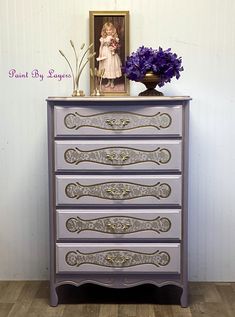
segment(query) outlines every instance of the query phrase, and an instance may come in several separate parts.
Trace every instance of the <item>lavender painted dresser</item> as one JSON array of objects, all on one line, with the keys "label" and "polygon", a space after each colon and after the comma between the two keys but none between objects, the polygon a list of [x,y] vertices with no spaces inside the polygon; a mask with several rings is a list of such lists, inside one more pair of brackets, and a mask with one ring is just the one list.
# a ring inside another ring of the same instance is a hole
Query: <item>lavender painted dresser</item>
[{"label": "lavender painted dresser", "polygon": [[147,283],[162,286],[170,284],[182,288],[181,305],[187,307],[187,221],[188,125],[189,97],[138,97],[110,98],[48,98],[49,181],[50,185],[50,227],[51,261],[50,271],[51,305],[58,305],[57,287],[66,284],[79,285],[91,283],[114,288],[125,288]]}]

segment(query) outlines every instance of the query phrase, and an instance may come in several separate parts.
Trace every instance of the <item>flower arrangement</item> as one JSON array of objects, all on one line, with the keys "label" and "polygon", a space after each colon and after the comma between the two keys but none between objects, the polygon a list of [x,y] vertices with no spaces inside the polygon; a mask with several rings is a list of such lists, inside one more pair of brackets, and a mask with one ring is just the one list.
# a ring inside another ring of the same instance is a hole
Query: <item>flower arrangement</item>
[{"label": "flower arrangement", "polygon": [[120,47],[119,40],[117,38],[115,39],[116,38],[111,38],[109,45],[109,47],[112,51],[112,55],[115,55],[117,49],[118,50]]},{"label": "flower arrangement", "polygon": [[184,70],[182,66],[182,58],[177,56],[177,54],[171,52],[171,47],[164,51],[160,46],[159,49],[154,49],[142,46],[141,46],[127,58],[125,64],[123,68],[123,72],[128,79],[139,82],[143,80],[147,72],[151,72],[156,75],[160,76],[160,80],[158,86],[162,87],[165,83],[170,82],[172,77],[176,77],[178,79],[180,76],[180,72]]}]

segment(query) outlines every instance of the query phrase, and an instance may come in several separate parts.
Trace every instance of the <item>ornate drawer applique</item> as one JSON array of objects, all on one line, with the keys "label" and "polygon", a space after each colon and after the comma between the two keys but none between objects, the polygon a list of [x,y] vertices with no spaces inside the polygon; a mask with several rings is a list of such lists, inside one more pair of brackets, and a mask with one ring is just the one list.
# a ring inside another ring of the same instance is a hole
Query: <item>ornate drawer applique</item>
[{"label": "ornate drawer applique", "polygon": [[151,126],[159,130],[168,128],[171,125],[172,119],[170,115],[166,113],[157,112],[156,114],[152,116],[132,113],[130,112],[113,112],[101,113],[96,115],[84,116],[75,111],[67,114],[64,119],[64,123],[65,127],[69,129],[73,129],[77,130],[82,127],[90,127],[107,130],[127,130],[149,126]]},{"label": "ornate drawer applique", "polygon": [[137,198],[141,197],[152,196],[158,199],[163,199],[169,197],[171,192],[171,188],[169,184],[163,183],[158,182],[158,183],[152,186],[146,186],[132,183],[128,182],[109,182],[86,186],[82,185],[78,182],[74,183],[69,183],[65,189],[65,193],[68,198],[72,198],[78,199],[84,196],[88,196],[95,197],[103,199],[120,200],[124,200]]},{"label": "ornate drawer applique", "polygon": [[74,164],[76,165],[80,163],[85,161],[103,164],[120,166],[125,165],[129,165],[144,162],[149,162],[147,161],[153,162],[159,165],[162,164],[167,164],[171,158],[171,154],[169,150],[164,148],[157,148],[156,150],[147,152],[148,151],[141,151],[129,148],[120,147],[118,148],[105,148],[98,150],[89,151],[85,152],[80,150],[77,148],[71,148],[67,150],[64,154],[65,161],[70,164]]},{"label": "ornate drawer applique", "polygon": [[166,252],[157,250],[154,254],[149,254],[137,252],[121,250],[112,250],[86,254],[79,252],[77,249],[75,252],[71,251],[66,254],[65,259],[66,263],[70,266],[79,266],[83,264],[91,264],[98,265],[106,267],[118,267],[116,268],[124,267],[128,267],[135,266],[143,264],[152,264],[158,267],[165,266],[169,264],[170,260],[170,255]]},{"label": "ornate drawer applique", "polygon": [[138,141],[108,141],[99,142],[93,141],[55,141],[56,159],[56,170],[93,169],[130,169],[153,169],[166,170],[168,169],[180,171],[181,169],[181,141],[179,140]]},{"label": "ornate drawer applique", "polygon": [[160,209],[151,210],[145,209],[135,210],[129,209],[116,211],[111,209],[103,211],[85,210],[82,209],[78,210],[57,210],[57,239],[66,239],[70,238],[74,239],[87,238],[85,239],[104,238],[134,238],[139,238],[143,239],[148,238],[166,238],[181,239],[181,210],[177,209],[164,210]]},{"label": "ornate drawer applique", "polygon": [[109,181],[110,176],[104,177],[94,176],[89,177],[94,181],[92,184],[83,184],[84,177],[88,178],[89,176],[82,176],[57,176],[58,186],[57,202],[60,203],[79,204],[84,202],[89,204],[94,203],[98,204],[103,202],[108,203],[120,202],[129,204],[134,203],[138,198],[138,203],[158,203],[156,204],[180,202],[181,198],[180,194],[181,190],[181,184],[180,180],[181,176],[158,176],[158,175],[151,177],[146,176],[142,177],[129,176],[125,177],[117,176],[115,181]]},{"label": "ornate drawer applique", "polygon": [[173,271],[176,272],[179,270],[180,252],[179,244],[175,243],[169,244],[123,244],[119,247],[111,243],[108,247],[107,243],[101,246],[99,245],[90,243],[86,245],[85,249],[81,244],[57,244],[57,255],[59,259],[59,266],[58,271],[88,271],[92,269],[96,271],[119,269],[130,271],[144,271],[148,270],[150,272],[156,270],[160,272],[162,271],[169,272]]},{"label": "ornate drawer applique", "polygon": [[73,135],[80,134],[78,135],[87,134],[85,135],[94,134],[112,134],[116,133],[133,134],[143,134],[147,133],[162,134],[174,134],[181,135],[182,111],[182,106],[176,106],[171,108],[161,107],[150,107],[144,108],[138,112],[134,106],[126,106],[124,111],[120,111],[120,107],[114,106],[110,112],[110,108],[97,108],[97,110],[88,108],[69,108],[65,109],[58,107],[55,108],[56,120],[56,128],[55,135]]},{"label": "ornate drawer applique", "polygon": [[126,234],[131,233],[142,231],[150,230],[154,231],[159,234],[162,232],[166,232],[170,230],[171,226],[171,222],[168,218],[159,216],[155,219],[151,220],[145,220],[137,218],[127,217],[114,216],[112,217],[108,217],[100,218],[92,220],[83,220],[79,217],[73,218],[69,218],[66,222],[66,228],[69,232],[73,232],[80,233],[81,231],[88,230],[106,233],[118,234],[122,233]]}]

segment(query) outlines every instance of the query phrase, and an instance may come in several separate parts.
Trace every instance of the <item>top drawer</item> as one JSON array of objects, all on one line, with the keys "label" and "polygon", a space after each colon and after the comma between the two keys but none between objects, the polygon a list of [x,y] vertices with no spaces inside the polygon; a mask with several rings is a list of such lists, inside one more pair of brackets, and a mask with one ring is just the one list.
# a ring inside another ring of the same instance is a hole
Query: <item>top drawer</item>
[{"label": "top drawer", "polygon": [[101,135],[137,135],[182,136],[182,106],[178,106],[165,107],[157,106],[127,106],[122,110],[123,107],[116,106],[82,107],[65,107],[55,106],[54,115],[55,113],[55,136],[71,136],[88,135],[92,136]]}]

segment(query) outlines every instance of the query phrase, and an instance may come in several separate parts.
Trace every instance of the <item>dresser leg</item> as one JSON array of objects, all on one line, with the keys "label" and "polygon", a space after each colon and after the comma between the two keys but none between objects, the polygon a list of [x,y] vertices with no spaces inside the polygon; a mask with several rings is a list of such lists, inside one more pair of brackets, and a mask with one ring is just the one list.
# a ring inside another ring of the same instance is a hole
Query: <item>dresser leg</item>
[{"label": "dresser leg", "polygon": [[185,308],[188,307],[188,293],[187,288],[183,288],[183,290],[180,301],[181,303],[181,307]]},{"label": "dresser leg", "polygon": [[58,297],[57,292],[55,287],[51,287],[50,292],[50,305],[54,307],[58,305]]}]

